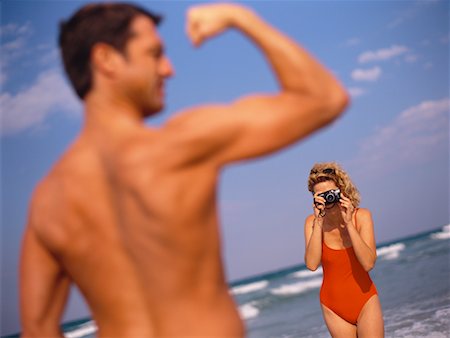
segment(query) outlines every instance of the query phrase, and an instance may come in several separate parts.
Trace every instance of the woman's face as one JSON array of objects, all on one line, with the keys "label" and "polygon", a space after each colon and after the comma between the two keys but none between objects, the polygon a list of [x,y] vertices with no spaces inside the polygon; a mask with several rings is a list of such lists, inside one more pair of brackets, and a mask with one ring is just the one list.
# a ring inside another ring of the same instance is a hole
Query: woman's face
[{"label": "woman's face", "polygon": [[329,190],[338,189],[338,188],[334,181],[329,180],[329,181],[320,182],[315,185],[314,184],[313,191],[314,189],[314,194],[318,193],[322,193],[327,191]]},{"label": "woman's face", "polygon": [[[322,193],[330,190],[339,189],[335,183],[335,182],[330,180],[328,181],[320,182],[315,185],[314,184],[313,191],[314,189],[314,194],[318,193]],[[334,206],[336,206],[336,203],[333,203],[335,204],[325,206],[328,209],[334,209]]]}]

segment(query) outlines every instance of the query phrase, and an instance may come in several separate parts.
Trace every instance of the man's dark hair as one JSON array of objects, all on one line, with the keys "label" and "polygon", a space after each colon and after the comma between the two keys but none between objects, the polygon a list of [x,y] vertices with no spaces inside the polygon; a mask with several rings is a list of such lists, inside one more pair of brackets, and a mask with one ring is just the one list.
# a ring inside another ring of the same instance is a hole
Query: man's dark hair
[{"label": "man's dark hair", "polygon": [[90,61],[91,50],[94,44],[101,42],[110,45],[121,53],[125,53],[126,43],[132,35],[130,29],[130,25],[133,19],[137,16],[144,15],[158,25],[162,19],[162,17],[142,8],[132,4],[122,3],[99,3],[97,4],[90,4],[82,7],[71,17],[66,21],[60,22],[59,45],[65,70],[78,96],[83,99],[90,90],[92,85],[92,75]]}]

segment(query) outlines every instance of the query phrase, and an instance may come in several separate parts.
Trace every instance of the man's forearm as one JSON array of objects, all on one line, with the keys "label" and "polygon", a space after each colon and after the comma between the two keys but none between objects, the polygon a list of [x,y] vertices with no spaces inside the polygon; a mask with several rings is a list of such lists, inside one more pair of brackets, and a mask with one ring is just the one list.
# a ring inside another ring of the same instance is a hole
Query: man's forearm
[{"label": "man's forearm", "polygon": [[232,20],[231,25],[242,32],[261,48],[272,67],[279,81],[282,90],[305,94],[312,94],[316,95],[329,94],[345,96],[345,91],[331,73],[327,70],[318,62],[304,49],[291,39],[268,24],[260,18],[251,10],[243,7],[236,7]]}]

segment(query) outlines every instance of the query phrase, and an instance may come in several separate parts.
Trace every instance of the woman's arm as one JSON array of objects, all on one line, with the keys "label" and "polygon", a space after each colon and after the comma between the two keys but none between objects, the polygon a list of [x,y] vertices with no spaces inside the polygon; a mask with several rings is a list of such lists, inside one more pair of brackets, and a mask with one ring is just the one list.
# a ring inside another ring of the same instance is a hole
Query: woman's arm
[{"label": "woman's arm", "polygon": [[356,228],[354,224],[347,226],[348,230],[356,256],[358,260],[366,271],[370,271],[375,266],[376,258],[377,258],[376,249],[375,239],[373,227],[373,222],[370,211],[366,209],[360,209],[356,215],[359,226],[359,232]]},{"label": "woman's arm", "polygon": [[[356,221],[359,226],[359,230],[354,223],[353,210],[351,206],[349,206],[350,200],[344,196],[341,196],[341,210],[343,210],[343,218],[346,225],[356,257],[366,271],[370,271],[374,266],[377,258],[376,251],[376,246],[371,213],[368,209],[359,209],[356,215]],[[351,211],[350,218],[347,214]]]},{"label": "woman's arm", "polygon": [[322,249],[321,242],[322,244],[322,227],[321,222],[316,219],[313,215],[309,215],[305,221],[305,226],[304,230],[305,236],[305,256],[304,258],[306,267],[310,270],[315,271],[319,266],[321,261]]},{"label": "woman's arm", "polygon": [[322,249],[322,238],[323,234],[322,229],[323,221],[323,217],[320,215],[325,206],[325,200],[321,197],[316,194],[314,197],[315,203],[313,203],[314,214],[307,217],[305,221],[304,231],[305,237],[305,256],[304,258],[306,267],[310,270],[315,271],[321,263]]}]

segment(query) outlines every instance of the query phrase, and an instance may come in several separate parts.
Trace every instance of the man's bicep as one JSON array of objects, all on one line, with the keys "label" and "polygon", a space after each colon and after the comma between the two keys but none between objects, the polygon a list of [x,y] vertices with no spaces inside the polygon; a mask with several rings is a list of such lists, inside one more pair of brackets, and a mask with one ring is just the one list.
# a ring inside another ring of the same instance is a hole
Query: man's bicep
[{"label": "man's bicep", "polygon": [[204,155],[215,159],[222,164],[234,161],[265,155],[293,143],[317,128],[318,121],[306,118],[314,111],[319,109],[314,102],[307,100],[302,101],[297,96],[286,94],[280,94],[271,96],[248,96],[229,105],[204,106],[182,114],[168,124],[174,131],[178,127],[175,137],[179,137],[183,142],[189,145],[192,152],[198,155]]},{"label": "man's bicep", "polygon": [[317,104],[317,101],[304,97],[287,93],[281,93],[270,96],[249,96],[235,102],[230,108],[236,116],[239,121],[241,132],[238,139],[231,143],[222,154],[222,162],[228,162],[266,155],[290,145],[301,139],[326,123],[325,119],[321,119],[321,106]]},{"label": "man's bicep", "polygon": [[169,120],[163,129],[163,134],[172,156],[177,158],[184,163],[196,163],[203,160],[213,161],[228,147],[238,139],[243,130],[243,126],[235,111],[231,110],[229,105],[207,105],[196,107],[179,113]]},{"label": "man's bicep", "polygon": [[68,277],[64,272],[56,258],[50,253],[39,239],[34,230],[29,227],[26,232],[23,238],[20,272],[20,293],[21,315],[23,330],[30,336],[46,334],[57,335],[59,331],[60,320],[66,303],[70,285],[70,281]]}]

